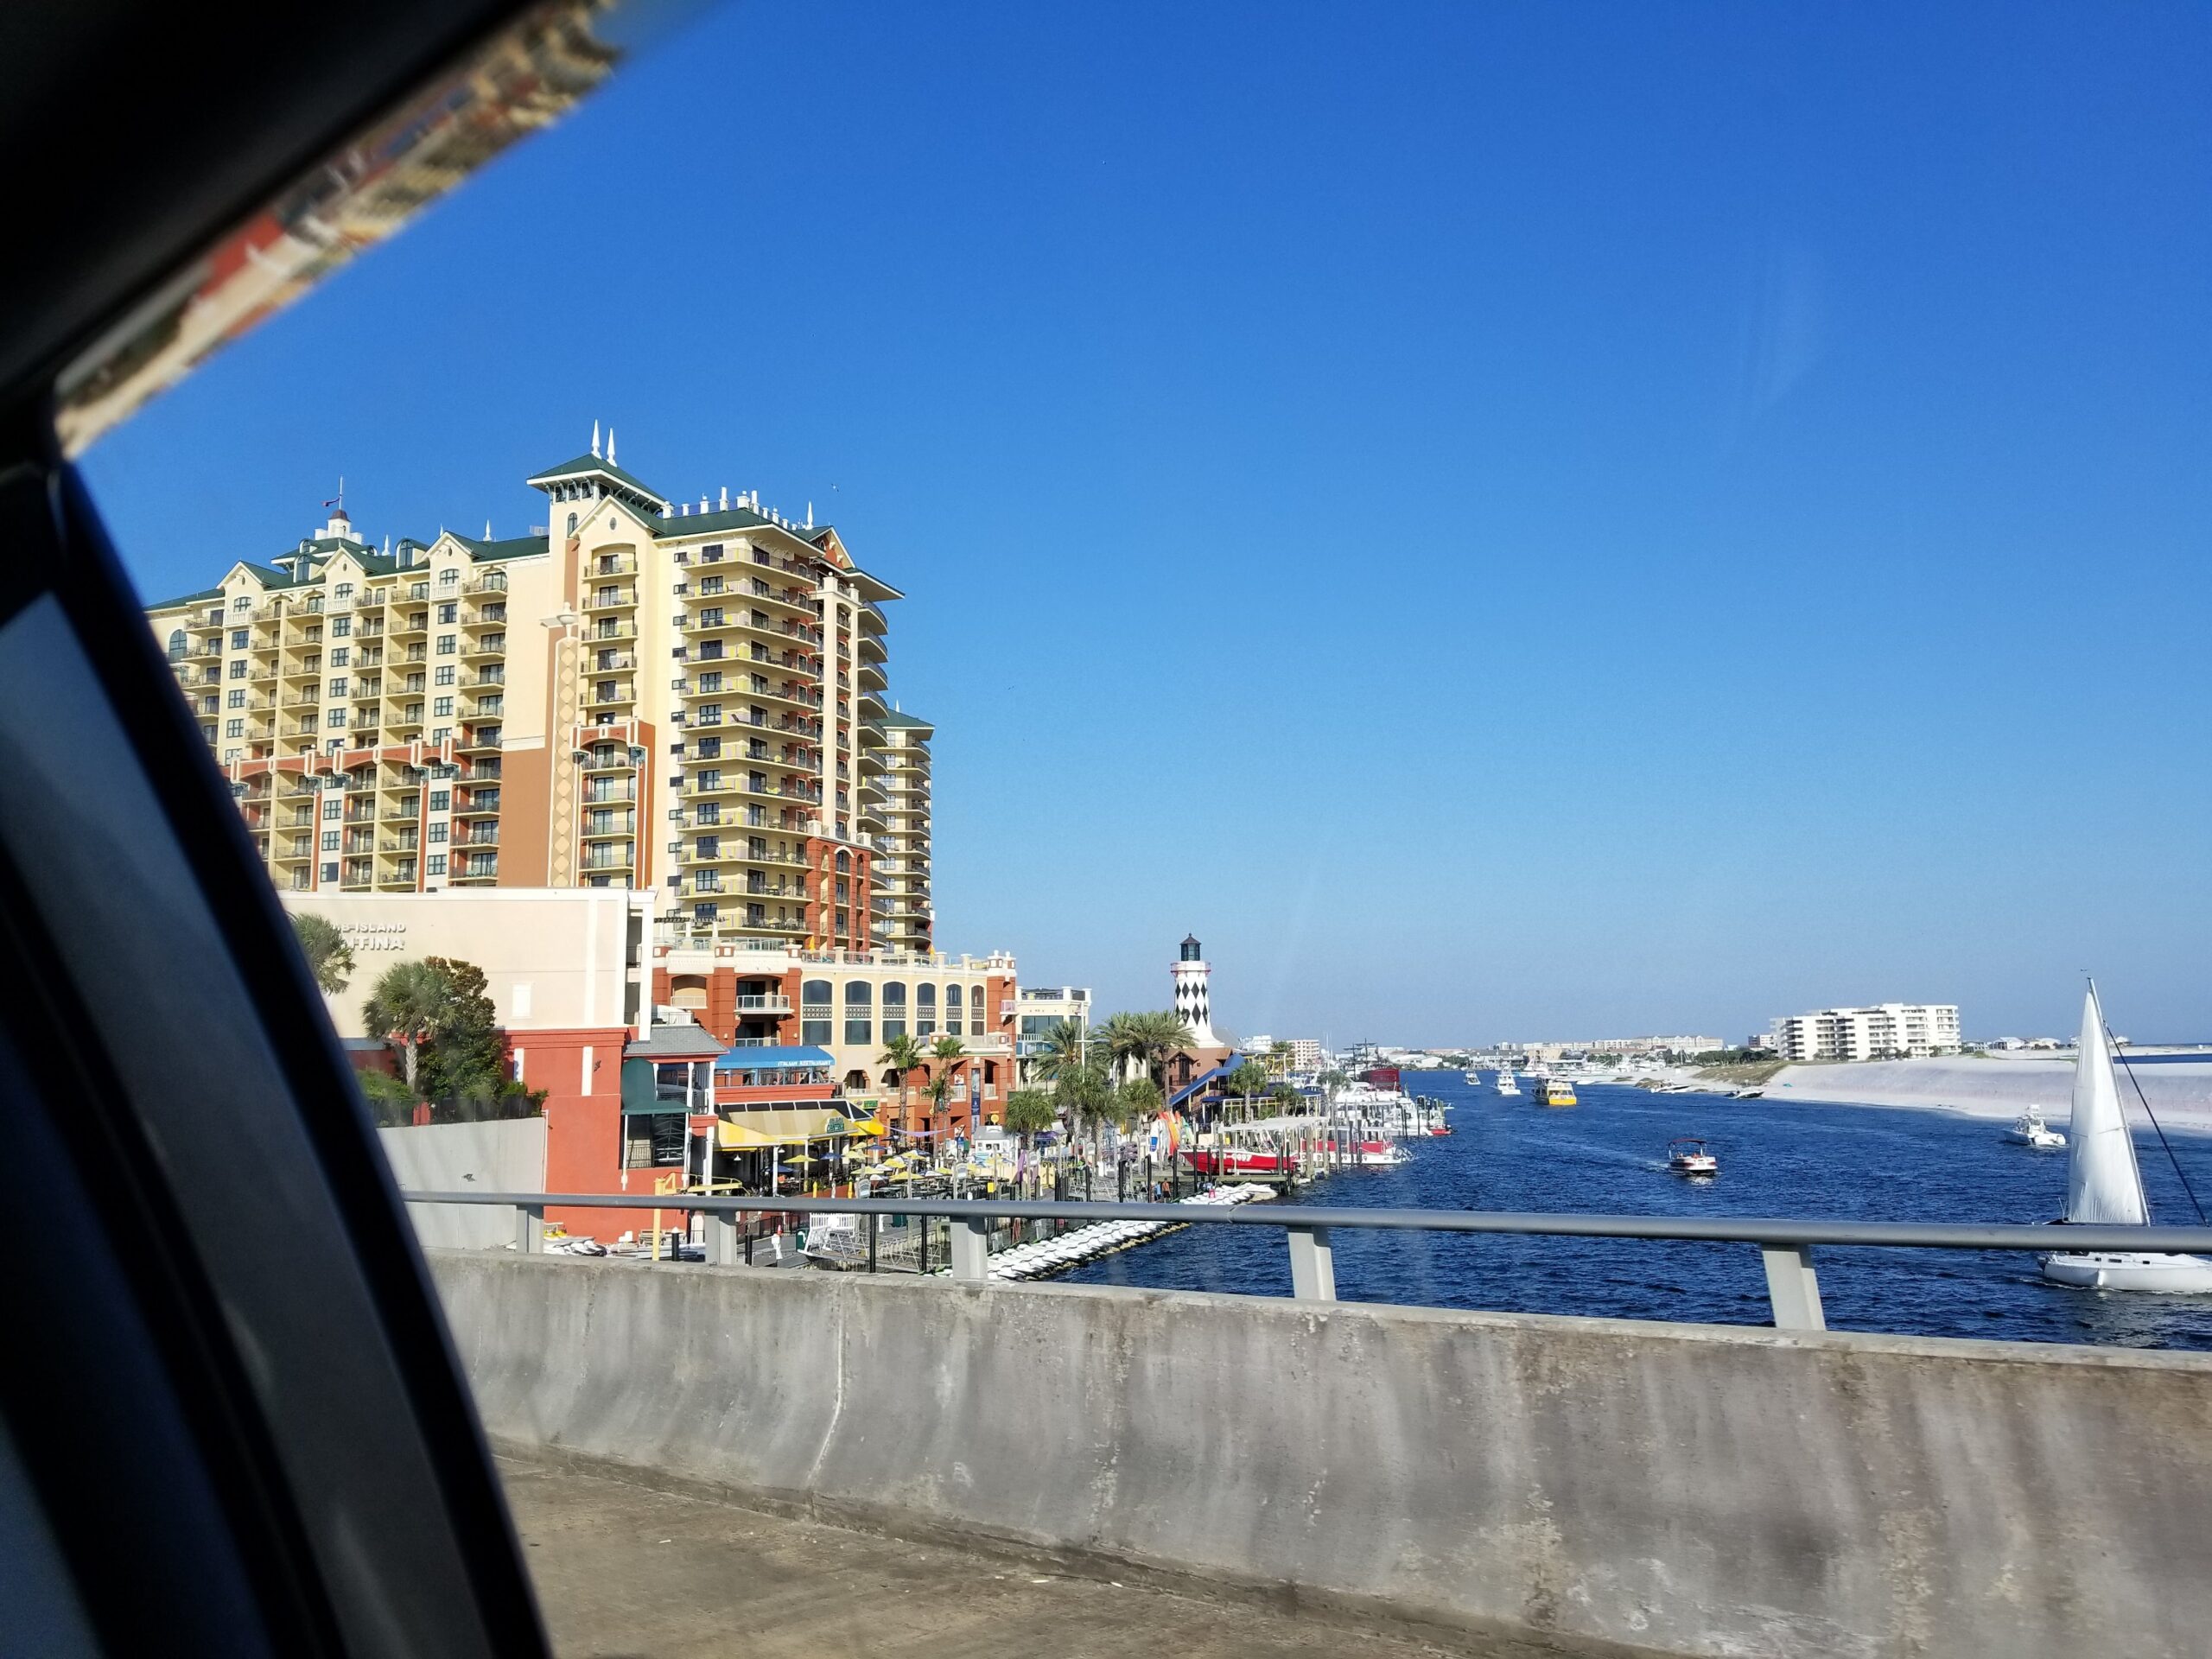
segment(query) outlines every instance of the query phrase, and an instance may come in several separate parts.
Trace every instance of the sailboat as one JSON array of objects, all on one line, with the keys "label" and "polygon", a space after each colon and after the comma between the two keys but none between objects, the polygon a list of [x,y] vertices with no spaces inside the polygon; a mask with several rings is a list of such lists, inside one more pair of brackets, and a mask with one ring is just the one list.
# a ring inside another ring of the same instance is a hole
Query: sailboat
[{"label": "sailboat", "polygon": [[[2147,1225],[2150,1220],[2141,1175],[2121,1107],[2094,983],[2087,991],[2073,1086],[2066,1223],[2106,1225]],[[2212,1292],[2212,1262],[2193,1255],[2122,1251],[2056,1251],[2041,1259],[2045,1278],[2067,1285],[2102,1289],[2196,1293]]]}]

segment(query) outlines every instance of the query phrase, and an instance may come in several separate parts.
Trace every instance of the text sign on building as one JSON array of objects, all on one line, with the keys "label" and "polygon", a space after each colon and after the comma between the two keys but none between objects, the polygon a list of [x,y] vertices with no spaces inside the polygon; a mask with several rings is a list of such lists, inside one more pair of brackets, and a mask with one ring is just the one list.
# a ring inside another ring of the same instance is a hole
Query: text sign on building
[{"label": "text sign on building", "polygon": [[335,925],[346,945],[355,953],[368,951],[397,951],[406,948],[407,923],[388,922],[342,922]]}]

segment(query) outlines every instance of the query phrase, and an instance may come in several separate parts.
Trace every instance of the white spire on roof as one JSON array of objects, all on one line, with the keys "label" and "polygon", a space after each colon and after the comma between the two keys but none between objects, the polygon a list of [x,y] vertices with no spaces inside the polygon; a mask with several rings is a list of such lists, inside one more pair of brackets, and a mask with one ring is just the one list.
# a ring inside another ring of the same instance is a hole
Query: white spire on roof
[{"label": "white spire on roof", "polygon": [[484,532],[484,539],[488,542],[493,538],[493,530],[491,518],[487,518]]},{"label": "white spire on roof", "polygon": [[590,447],[590,454],[596,459],[600,455],[601,450],[600,425],[595,419],[594,423]]},{"label": "white spire on roof", "polygon": [[610,423],[607,431],[606,460],[610,467],[615,464],[615,447],[614,434]]},{"label": "white spire on roof", "polygon": [[805,527],[810,531],[813,527],[813,503],[810,500],[807,505]]},{"label": "white spire on roof", "polygon": [[727,486],[721,486],[719,511],[727,512],[729,508],[728,492]]}]

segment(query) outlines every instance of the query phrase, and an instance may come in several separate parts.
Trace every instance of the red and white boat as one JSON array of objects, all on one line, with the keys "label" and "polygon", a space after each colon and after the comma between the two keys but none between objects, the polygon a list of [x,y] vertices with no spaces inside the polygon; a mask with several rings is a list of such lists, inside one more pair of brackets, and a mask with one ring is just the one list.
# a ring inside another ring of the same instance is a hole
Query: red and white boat
[{"label": "red and white boat", "polygon": [[1210,1177],[1230,1175],[1274,1175],[1283,1173],[1287,1164],[1282,1154],[1274,1152],[1232,1147],[1224,1148],[1190,1148],[1181,1154],[1187,1166],[1198,1173]]}]

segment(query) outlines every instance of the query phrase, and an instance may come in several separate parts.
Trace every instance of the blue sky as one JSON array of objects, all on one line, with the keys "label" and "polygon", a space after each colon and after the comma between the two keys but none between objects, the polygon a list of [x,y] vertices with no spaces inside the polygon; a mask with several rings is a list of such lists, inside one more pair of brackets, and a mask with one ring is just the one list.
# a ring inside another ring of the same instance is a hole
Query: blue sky
[{"label": "blue sky", "polygon": [[612,422],[625,465],[673,495],[736,488],[837,522],[859,558],[912,595],[894,608],[894,689],[938,723],[938,912],[949,948],[1016,950],[1027,980],[1090,982],[1105,1007],[1164,1005],[1174,943],[1195,928],[1215,963],[1215,1008],[1231,1030],[1419,1042],[1694,1029],[1734,1036],[1806,1006],[1891,998],[1958,1001],[1971,1034],[2068,1030],[2088,966],[2119,1028],[2140,1037],[2212,1036],[2212,12],[2197,7],[991,6],[910,9],[770,0],[720,8],[92,451],[86,472],[145,590],[179,591],[297,539],[341,473],[365,532],[518,531],[541,514],[520,480]]}]

